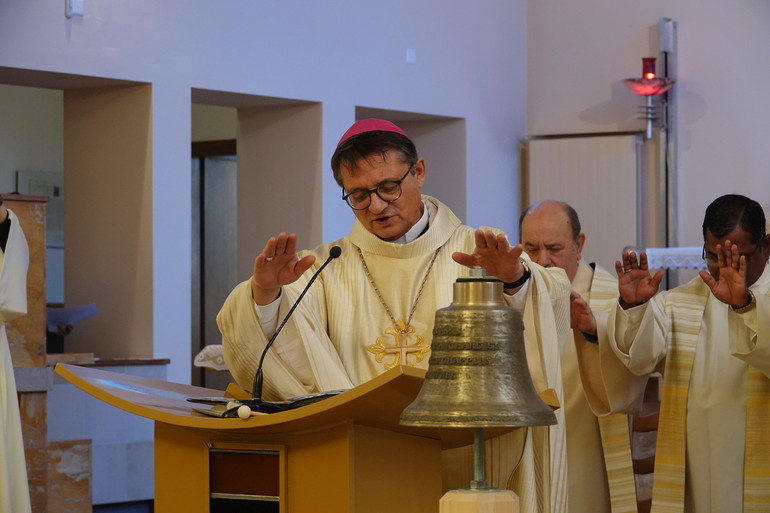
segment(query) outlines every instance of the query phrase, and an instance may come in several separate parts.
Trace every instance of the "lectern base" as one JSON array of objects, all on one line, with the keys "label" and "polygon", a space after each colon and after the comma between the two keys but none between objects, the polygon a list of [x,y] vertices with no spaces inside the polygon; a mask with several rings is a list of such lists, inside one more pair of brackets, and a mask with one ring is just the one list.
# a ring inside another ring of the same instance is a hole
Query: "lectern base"
[{"label": "lectern base", "polygon": [[448,491],[440,500],[440,513],[519,513],[519,498],[515,493],[509,490],[503,490],[491,489],[481,490],[464,489]]}]

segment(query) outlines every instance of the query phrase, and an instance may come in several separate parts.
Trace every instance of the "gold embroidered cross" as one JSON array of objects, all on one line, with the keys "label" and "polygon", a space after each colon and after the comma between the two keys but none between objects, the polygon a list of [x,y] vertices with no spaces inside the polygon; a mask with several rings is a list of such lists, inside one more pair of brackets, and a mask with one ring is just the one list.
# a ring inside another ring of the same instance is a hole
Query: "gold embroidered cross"
[{"label": "gold embroidered cross", "polygon": [[408,365],[407,357],[411,352],[415,357],[415,363],[421,362],[425,353],[430,352],[430,343],[424,342],[423,337],[418,335],[415,345],[406,345],[407,335],[414,333],[414,328],[410,325],[407,326],[405,320],[398,320],[394,326],[385,330],[385,334],[392,335],[395,343],[391,346],[386,346],[381,336],[377,338],[376,344],[367,346],[367,350],[375,355],[375,360],[381,364],[387,355],[393,355],[393,360],[389,363],[384,364],[386,369],[391,369],[402,363]]}]

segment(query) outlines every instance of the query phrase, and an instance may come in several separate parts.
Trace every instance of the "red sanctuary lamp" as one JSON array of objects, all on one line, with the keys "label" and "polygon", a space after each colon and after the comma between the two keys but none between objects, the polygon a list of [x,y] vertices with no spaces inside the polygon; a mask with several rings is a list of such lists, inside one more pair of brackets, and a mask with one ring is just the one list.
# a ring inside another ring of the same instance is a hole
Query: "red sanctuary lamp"
[{"label": "red sanctuary lamp", "polygon": [[676,81],[676,78],[661,77],[657,77],[655,70],[655,58],[643,58],[643,70],[641,78],[634,78],[624,79],[623,82],[632,92],[646,97],[646,104],[641,109],[641,118],[647,121],[646,136],[649,140],[652,136],[652,123],[655,118],[655,108],[652,101],[653,96],[659,95],[664,93],[670,89]]}]

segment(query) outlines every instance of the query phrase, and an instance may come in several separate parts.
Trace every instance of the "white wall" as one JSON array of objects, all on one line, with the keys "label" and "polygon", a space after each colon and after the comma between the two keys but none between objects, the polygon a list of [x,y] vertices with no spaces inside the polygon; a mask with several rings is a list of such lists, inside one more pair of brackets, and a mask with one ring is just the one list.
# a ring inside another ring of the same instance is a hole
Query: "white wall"
[{"label": "white wall", "polygon": [[[189,180],[192,88],[320,102],[323,110],[322,159],[326,164],[340,135],[354,119],[356,106],[464,118],[467,126],[467,222],[473,225],[488,224],[514,232],[518,210],[517,142],[524,134],[525,0],[490,0],[480,5],[456,0],[365,2],[354,0],[237,0],[227,1],[85,0],[85,17],[66,20],[62,1],[0,2],[0,82],[40,86],[40,76],[16,71],[29,70],[151,83],[152,89],[152,197],[136,199],[152,206],[153,355],[172,358],[168,379],[183,382],[189,380],[190,190]],[[323,238],[330,241],[348,232],[353,216],[339,199],[339,192],[325,163],[323,180]],[[406,48],[416,50],[416,64],[405,63]]]},{"label": "white wall", "polygon": [[14,86],[0,84],[0,193],[14,192],[16,188],[16,171],[38,171],[61,172],[63,163],[62,119],[62,92],[55,90]]},{"label": "white wall", "polygon": [[677,97],[678,197],[675,204],[679,245],[702,245],[701,226],[705,206],[724,193],[740,193],[755,199],[770,213],[770,96],[766,91],[770,78],[770,3],[765,0],[736,0],[728,3],[718,0],[639,1],[621,0],[617,2],[551,0],[527,2],[527,133],[531,135],[641,130],[642,122],[635,119],[637,106],[642,105],[642,99],[629,92],[620,79],[641,76],[641,57],[658,55],[656,26],[661,16],[677,21],[678,43],[677,57],[678,71],[674,93]]}]

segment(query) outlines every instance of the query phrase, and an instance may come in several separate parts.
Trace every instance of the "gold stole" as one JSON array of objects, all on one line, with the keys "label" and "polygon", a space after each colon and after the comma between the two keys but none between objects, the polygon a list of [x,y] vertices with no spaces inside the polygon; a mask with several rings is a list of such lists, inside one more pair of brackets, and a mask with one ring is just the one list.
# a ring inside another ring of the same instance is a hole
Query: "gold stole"
[{"label": "gold stole", "polygon": [[[711,290],[700,280],[696,280],[671,291],[665,300],[667,312],[676,310],[676,322],[672,322],[667,343],[669,344],[665,365],[661,408],[657,441],[653,488],[652,513],[679,513],[683,511],[684,501],[686,454],[686,418],[689,383],[699,334],[706,303]],[[770,502],[770,442],[766,437],[767,427],[770,423],[770,380],[754,367],[749,366],[746,402],[746,443],[744,457],[744,513],[766,511]]]},{"label": "gold stole", "polygon": [[624,414],[613,414],[598,418],[602,445],[610,495],[611,509],[613,513],[637,513],[637,501],[635,481],[633,469],[631,445],[628,416]]},{"label": "gold stole", "polygon": [[767,427],[770,420],[770,380],[761,372],[755,368],[750,366],[748,375],[746,425],[746,439],[744,457],[744,513],[758,513],[768,511],[770,503],[770,439],[767,435]]},{"label": "gold stole", "polygon": [[[613,414],[605,416],[598,417],[599,426],[610,495],[612,513],[637,513],[636,489],[633,468],[628,416],[624,414]],[[618,299],[618,291],[616,279],[600,267],[595,267],[590,290],[589,305],[592,311],[611,311]]]}]

